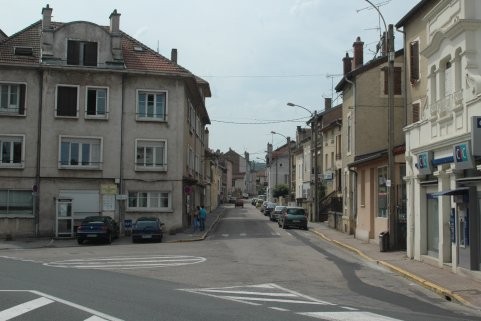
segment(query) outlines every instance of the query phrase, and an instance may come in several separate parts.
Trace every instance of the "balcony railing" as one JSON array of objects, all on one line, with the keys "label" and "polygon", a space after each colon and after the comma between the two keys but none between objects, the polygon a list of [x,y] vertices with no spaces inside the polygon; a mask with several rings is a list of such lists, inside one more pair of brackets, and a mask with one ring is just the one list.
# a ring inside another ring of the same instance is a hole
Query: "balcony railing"
[{"label": "balcony railing", "polygon": [[447,115],[451,112],[457,109],[462,107],[463,103],[463,94],[462,90],[459,90],[454,93],[448,95],[437,101],[433,103],[429,106],[431,117],[443,117]]}]

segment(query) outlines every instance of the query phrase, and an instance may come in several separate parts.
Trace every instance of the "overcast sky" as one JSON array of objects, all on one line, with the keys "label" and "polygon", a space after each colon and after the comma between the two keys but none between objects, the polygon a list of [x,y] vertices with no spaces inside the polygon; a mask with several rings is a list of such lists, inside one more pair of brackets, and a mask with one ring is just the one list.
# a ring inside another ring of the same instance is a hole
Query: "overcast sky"
[{"label": "overcast sky", "polygon": [[[42,1],[34,0],[14,0],[4,4],[0,16],[0,29],[9,36],[41,19],[41,10],[48,3],[53,10],[53,21],[64,22],[83,20],[102,25],[109,25],[109,16],[115,8],[120,14],[120,29],[168,58],[172,48],[178,48],[178,63],[210,83],[212,97],[207,99],[206,105],[212,123],[209,127],[211,149],[226,152],[231,148],[242,155],[245,150],[251,154],[251,160],[264,159],[266,146],[269,141],[277,148],[287,141],[281,135],[272,135],[271,130],[295,139],[296,126],[305,126],[310,114],[303,109],[285,106],[288,101],[319,112],[324,110],[324,97],[333,97],[333,106],[341,102],[333,89],[340,80],[339,76],[342,72],[342,59],[347,51],[352,57],[352,44],[359,35],[364,43],[364,63],[372,59],[383,25],[377,12],[364,0],[155,0],[96,0],[71,1],[59,0]],[[379,8],[387,24],[395,24],[420,0],[372,0]],[[402,47],[402,33],[396,32],[396,50]]]}]

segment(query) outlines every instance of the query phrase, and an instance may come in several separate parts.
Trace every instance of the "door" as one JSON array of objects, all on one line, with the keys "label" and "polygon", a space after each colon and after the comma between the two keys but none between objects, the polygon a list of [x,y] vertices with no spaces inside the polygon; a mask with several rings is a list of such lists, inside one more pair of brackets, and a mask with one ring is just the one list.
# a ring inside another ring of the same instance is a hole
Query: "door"
[{"label": "door", "polygon": [[74,237],[73,229],[74,223],[73,225],[72,204],[72,199],[57,199],[56,204],[56,237]]},{"label": "door", "polygon": [[427,225],[426,223],[427,231],[427,253],[429,256],[438,257],[439,249],[439,220],[438,201],[438,197],[433,197],[430,193],[427,196]]}]

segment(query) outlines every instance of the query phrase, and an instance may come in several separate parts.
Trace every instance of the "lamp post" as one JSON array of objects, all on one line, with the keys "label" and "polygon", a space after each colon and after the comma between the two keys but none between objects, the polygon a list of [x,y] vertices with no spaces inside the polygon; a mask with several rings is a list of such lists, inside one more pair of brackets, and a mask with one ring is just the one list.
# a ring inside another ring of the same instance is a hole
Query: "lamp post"
[{"label": "lamp post", "polygon": [[370,0],[364,0],[368,3],[377,11],[383,22],[385,30],[384,44],[387,51],[388,65],[388,71],[387,75],[388,85],[388,159],[387,182],[387,193],[388,225],[390,244],[391,249],[397,248],[397,233],[396,229],[397,223],[397,216],[395,212],[394,191],[393,181],[394,175],[394,157],[393,153],[394,143],[394,61],[395,57],[394,44],[394,32],[392,23],[388,27],[385,20],[378,7],[373,4]]},{"label": "lamp post", "polygon": [[318,202],[318,168],[317,163],[318,165],[317,142],[317,111],[311,112],[310,110],[303,106],[288,102],[286,106],[294,107],[298,107],[305,110],[310,114],[311,118],[307,123],[311,123],[311,133],[314,137],[314,147],[310,149],[314,154],[314,221],[319,221]]},{"label": "lamp post", "polygon": [[287,142],[288,154],[288,186],[289,196],[288,201],[290,201],[291,189],[292,182],[291,179],[291,144],[290,137],[279,133],[274,131],[271,131],[271,134],[276,134],[286,138]]}]

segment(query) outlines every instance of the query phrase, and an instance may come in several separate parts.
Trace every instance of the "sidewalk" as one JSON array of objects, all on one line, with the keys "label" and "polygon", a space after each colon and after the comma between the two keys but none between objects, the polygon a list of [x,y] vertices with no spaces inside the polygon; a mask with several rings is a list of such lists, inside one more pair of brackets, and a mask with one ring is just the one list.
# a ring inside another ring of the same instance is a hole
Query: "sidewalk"
[{"label": "sidewalk", "polygon": [[[366,260],[374,262],[389,269],[394,272],[421,285],[445,298],[449,301],[455,301],[481,311],[481,280],[474,277],[453,273],[450,266],[440,267],[407,258],[405,251],[380,252],[378,244],[366,242],[356,239],[352,235],[348,235],[328,227],[326,223],[314,223],[310,222],[309,231],[326,240],[344,248],[360,256]],[[192,227],[174,234],[164,233],[163,243],[203,241],[223,216],[225,208],[221,206],[208,214],[206,221],[206,231],[192,233]],[[79,246],[75,239],[32,238],[9,241],[0,240],[0,251],[8,249],[29,249],[49,247],[72,247]],[[111,245],[131,244],[130,237],[122,237],[115,241]]]},{"label": "sidewalk", "polygon": [[[30,249],[52,247],[52,248],[75,247],[79,246],[75,238],[56,239],[52,238],[23,238],[19,239],[15,239],[10,241],[0,240],[0,256],[1,254],[1,250],[24,249]],[[183,242],[200,241],[205,239],[211,230],[218,222],[225,211],[224,207],[220,206],[207,215],[206,219],[205,230],[206,231],[193,233],[190,227],[183,231],[170,234],[168,231],[164,231],[162,243],[170,243]],[[120,238],[113,241],[112,245],[132,244],[130,236],[121,236]]]},{"label": "sidewalk", "polygon": [[469,276],[465,276],[452,272],[451,266],[445,266],[441,268],[427,263],[407,258],[405,251],[381,252],[378,244],[355,239],[353,235],[348,235],[328,227],[326,223],[309,223],[310,231],[315,234],[328,241],[334,243],[351,251],[367,260],[372,261],[389,269],[415,282],[440,295],[450,301],[455,301],[475,309],[481,310],[481,280],[477,278]]}]

